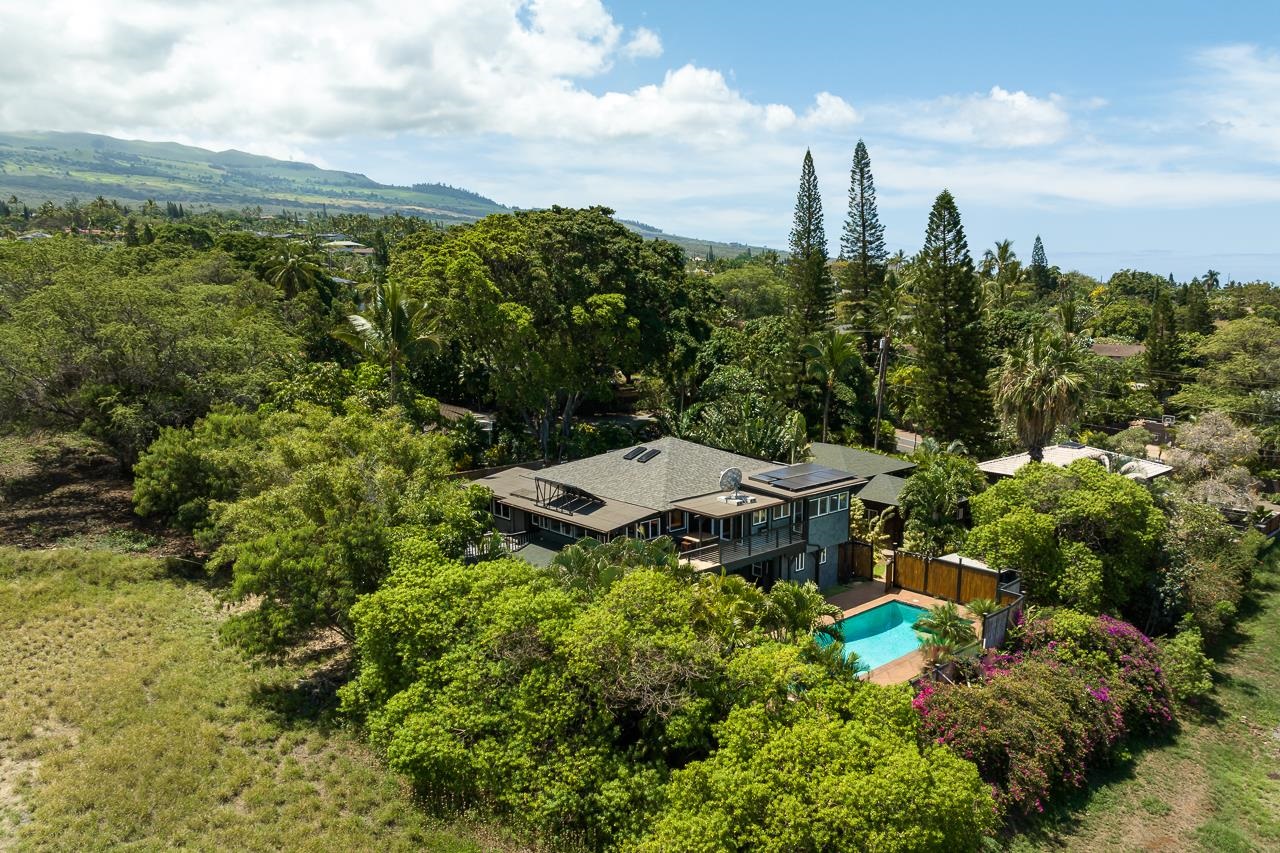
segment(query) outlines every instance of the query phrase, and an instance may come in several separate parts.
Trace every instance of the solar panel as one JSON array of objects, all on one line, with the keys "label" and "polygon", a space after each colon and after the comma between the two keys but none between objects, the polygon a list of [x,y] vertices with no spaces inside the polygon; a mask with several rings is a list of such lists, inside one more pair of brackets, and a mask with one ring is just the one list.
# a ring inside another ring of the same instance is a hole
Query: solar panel
[{"label": "solar panel", "polygon": [[636,460],[641,463],[646,463],[659,454],[661,450],[655,449],[649,449]]},{"label": "solar panel", "polygon": [[647,450],[644,446],[639,446],[628,451],[624,456],[624,460],[630,460],[643,453]]},{"label": "solar panel", "polygon": [[768,484],[780,489],[792,492],[804,491],[824,485],[854,479],[851,474],[814,463],[804,463],[754,475],[750,479]]}]

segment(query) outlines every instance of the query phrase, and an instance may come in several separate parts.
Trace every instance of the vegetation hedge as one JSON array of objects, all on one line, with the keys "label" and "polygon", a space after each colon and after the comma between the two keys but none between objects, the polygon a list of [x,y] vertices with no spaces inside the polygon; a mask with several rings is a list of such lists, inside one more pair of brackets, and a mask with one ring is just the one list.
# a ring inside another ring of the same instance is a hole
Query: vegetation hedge
[{"label": "vegetation hedge", "polygon": [[1107,616],[1091,616],[1066,609],[1033,616],[1023,627],[1013,651],[983,660],[975,683],[925,687],[914,700],[928,738],[976,764],[983,779],[993,787],[996,801],[1004,813],[1023,814],[1042,811],[1054,792],[1083,785],[1088,770],[1125,756],[1125,741],[1130,735],[1150,733],[1173,724],[1172,698],[1155,644],[1130,624]]}]

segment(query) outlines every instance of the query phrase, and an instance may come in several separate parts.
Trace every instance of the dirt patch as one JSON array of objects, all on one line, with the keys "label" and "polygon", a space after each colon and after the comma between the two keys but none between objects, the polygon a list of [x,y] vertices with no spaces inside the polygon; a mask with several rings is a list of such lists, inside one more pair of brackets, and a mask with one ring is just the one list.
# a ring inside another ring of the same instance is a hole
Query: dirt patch
[{"label": "dirt patch", "polygon": [[5,449],[10,456],[0,478],[0,543],[25,548],[75,547],[98,548],[159,556],[199,556],[191,538],[154,520],[140,518],[133,512],[131,479],[113,459],[90,441],[69,441],[62,437],[34,436],[24,445],[7,438]]}]

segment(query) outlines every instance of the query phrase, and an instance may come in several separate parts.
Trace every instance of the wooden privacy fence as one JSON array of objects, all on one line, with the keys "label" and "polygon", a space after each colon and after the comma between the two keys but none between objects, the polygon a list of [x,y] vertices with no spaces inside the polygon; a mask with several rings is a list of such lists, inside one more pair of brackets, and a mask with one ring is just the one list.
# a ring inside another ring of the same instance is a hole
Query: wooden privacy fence
[{"label": "wooden privacy fence", "polygon": [[890,572],[886,576],[886,589],[896,587],[963,604],[978,599],[998,599],[998,573],[991,569],[968,563],[927,557],[910,552],[900,550],[895,552]]},{"label": "wooden privacy fence", "polygon": [[874,579],[874,547],[868,543],[857,540],[851,540],[839,546],[839,558],[840,580],[844,584],[856,578],[867,579]]},{"label": "wooden privacy fence", "polygon": [[984,649],[998,648],[1004,643],[1010,626],[1015,624],[1023,609],[1024,599],[1023,595],[1007,587],[1001,587],[999,597],[1002,603],[1007,599],[1009,603],[999,610],[984,616],[982,622],[982,645]]}]

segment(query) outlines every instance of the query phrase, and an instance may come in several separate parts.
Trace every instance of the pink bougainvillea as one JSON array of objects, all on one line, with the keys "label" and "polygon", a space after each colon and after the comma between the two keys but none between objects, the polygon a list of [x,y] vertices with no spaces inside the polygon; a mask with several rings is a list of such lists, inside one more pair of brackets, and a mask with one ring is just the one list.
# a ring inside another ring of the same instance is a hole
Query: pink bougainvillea
[{"label": "pink bougainvillea", "polygon": [[1090,616],[1069,611],[1058,611],[1028,618],[1016,649],[983,658],[972,684],[926,685],[913,702],[922,719],[923,736],[974,762],[993,789],[1002,810],[1025,814],[1041,811],[1057,789],[1082,786],[1090,768],[1108,763],[1129,735],[1154,731],[1173,722],[1171,696],[1158,663],[1156,645],[1130,624],[1107,616]]}]

